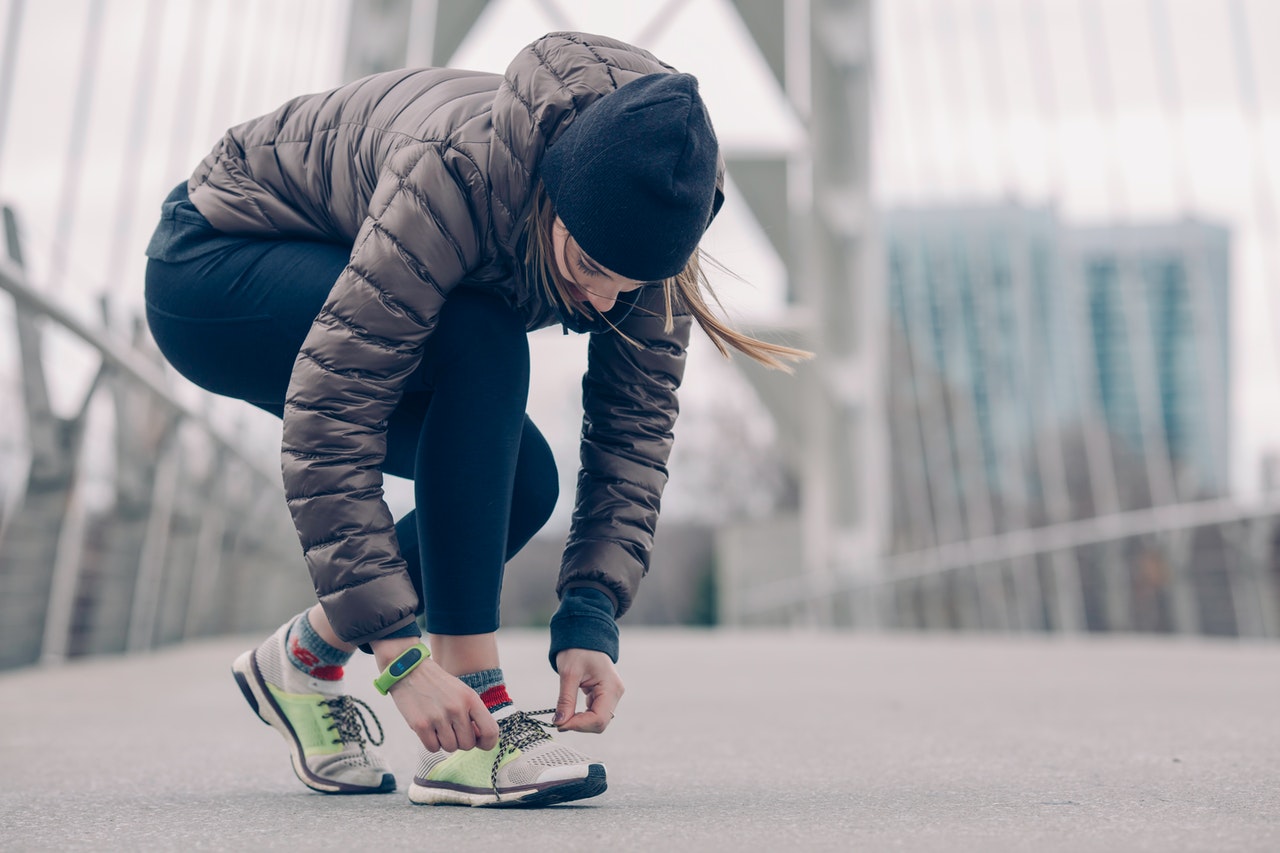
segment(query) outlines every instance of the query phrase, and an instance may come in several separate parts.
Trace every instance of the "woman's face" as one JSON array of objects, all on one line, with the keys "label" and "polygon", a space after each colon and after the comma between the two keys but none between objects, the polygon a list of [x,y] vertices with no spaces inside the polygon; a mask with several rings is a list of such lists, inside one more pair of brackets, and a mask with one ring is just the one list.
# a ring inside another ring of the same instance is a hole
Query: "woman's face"
[{"label": "woman's face", "polygon": [[613,308],[619,294],[637,290],[645,283],[625,278],[602,267],[588,256],[574,240],[558,216],[553,224],[552,239],[556,263],[562,278],[567,282],[570,293],[578,302],[589,304],[602,314]]}]

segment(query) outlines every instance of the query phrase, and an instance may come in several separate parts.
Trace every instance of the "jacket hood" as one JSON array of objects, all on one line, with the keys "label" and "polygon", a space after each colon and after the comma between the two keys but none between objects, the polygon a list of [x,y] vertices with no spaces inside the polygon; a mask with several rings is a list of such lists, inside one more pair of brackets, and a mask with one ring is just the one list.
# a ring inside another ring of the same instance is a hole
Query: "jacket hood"
[{"label": "jacket hood", "polygon": [[[516,249],[539,178],[539,171],[544,152],[571,125],[578,113],[599,98],[636,79],[651,74],[676,71],[645,50],[605,36],[560,32],[546,35],[521,50],[507,67],[493,103],[489,171],[493,196],[492,217],[494,239],[508,254],[517,258]],[[713,217],[723,202],[724,159],[718,158]]]}]

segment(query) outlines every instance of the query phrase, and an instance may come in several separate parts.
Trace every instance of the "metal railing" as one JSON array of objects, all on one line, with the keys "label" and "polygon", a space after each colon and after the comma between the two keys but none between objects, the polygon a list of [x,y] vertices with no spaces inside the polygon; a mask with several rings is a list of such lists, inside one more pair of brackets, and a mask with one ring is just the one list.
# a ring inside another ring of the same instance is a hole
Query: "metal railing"
[{"label": "metal railing", "polygon": [[[9,512],[0,519],[0,668],[61,660],[74,655],[142,650],[195,636],[268,627],[297,610],[310,595],[300,552],[284,501],[278,468],[252,456],[174,394],[157,362],[147,357],[140,328],[132,344],[96,329],[42,294],[26,280],[15,214],[4,208],[7,255],[0,259],[0,288],[12,295],[30,462]],[[51,408],[43,336],[48,325],[65,330],[95,352],[101,361],[74,415],[61,418]],[[114,470],[109,498],[92,500],[86,470],[89,457],[109,457]]]},{"label": "metal railing", "polygon": [[[1250,503],[1224,499],[1153,508],[1003,534],[884,558],[879,571],[856,576],[830,575],[824,578],[735,579],[741,588],[721,615],[725,622],[748,625],[814,621],[847,626],[915,630],[1034,631],[1061,633],[1108,631],[1214,635],[1280,639],[1280,498],[1272,496]],[[875,613],[871,623],[858,615]]]}]

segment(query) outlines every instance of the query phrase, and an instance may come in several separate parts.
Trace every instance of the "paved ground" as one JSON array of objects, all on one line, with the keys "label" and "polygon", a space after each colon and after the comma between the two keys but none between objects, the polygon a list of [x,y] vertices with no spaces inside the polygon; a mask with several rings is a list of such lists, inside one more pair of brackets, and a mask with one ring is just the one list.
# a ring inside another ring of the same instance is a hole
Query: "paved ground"
[{"label": "paved ground", "polygon": [[[383,718],[401,792],[380,797],[334,798],[310,793],[293,779],[282,740],[250,714],[228,672],[229,662],[245,641],[216,641],[156,654],[0,675],[0,850],[344,850],[721,851],[825,850],[1280,851],[1280,646],[1122,639],[1070,641],[628,631],[624,639],[623,673],[630,688],[614,725],[604,737],[576,736],[573,743],[608,761],[611,788],[597,800],[536,811],[494,811],[410,806],[403,792],[413,768],[412,737],[388,701],[360,688]],[[503,642],[514,695],[531,705],[548,706],[556,693],[540,635],[511,632]],[[367,685],[372,662],[361,657],[355,682]]]}]

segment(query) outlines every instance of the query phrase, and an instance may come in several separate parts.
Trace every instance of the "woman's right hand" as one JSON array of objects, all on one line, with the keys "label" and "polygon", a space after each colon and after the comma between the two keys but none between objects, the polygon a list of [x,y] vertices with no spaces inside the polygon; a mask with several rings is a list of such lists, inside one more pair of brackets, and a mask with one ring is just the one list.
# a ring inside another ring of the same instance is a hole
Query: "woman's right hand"
[{"label": "woman's right hand", "polygon": [[[388,691],[399,711],[428,751],[468,749],[478,746],[483,749],[494,749],[498,740],[498,726],[476,692],[428,658]],[[372,645],[379,669],[385,669],[398,655],[418,642],[417,637],[374,641]]]}]

